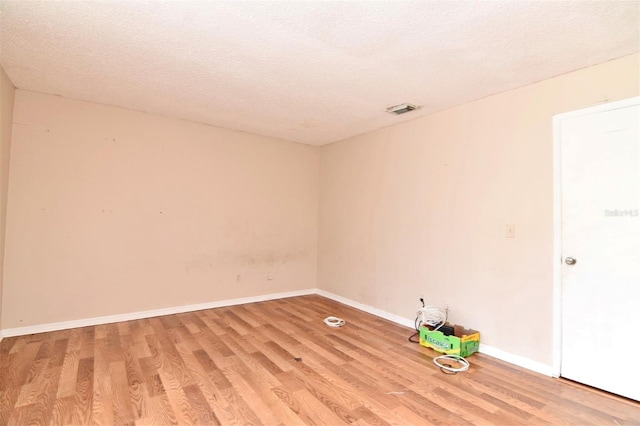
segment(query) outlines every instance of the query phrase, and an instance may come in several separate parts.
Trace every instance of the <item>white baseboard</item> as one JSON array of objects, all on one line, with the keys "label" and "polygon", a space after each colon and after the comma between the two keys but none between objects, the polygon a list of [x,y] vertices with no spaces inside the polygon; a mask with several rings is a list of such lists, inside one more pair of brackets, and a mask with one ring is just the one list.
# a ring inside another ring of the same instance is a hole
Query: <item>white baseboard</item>
[{"label": "white baseboard", "polygon": [[307,289],[295,291],[278,293],[242,298],[224,300],[205,303],[173,307],[129,313],[75,320],[24,327],[5,329],[0,332],[0,336],[5,337],[10,337],[76,328],[90,326],[147,318],[195,311],[250,303],[314,294],[316,293],[317,289]]},{"label": "white baseboard", "polygon": [[335,294],[321,289],[318,289],[316,293],[317,294],[341,303],[366,312],[393,322],[414,329],[414,320],[410,319],[378,309],[369,305],[363,304],[355,301]]},{"label": "white baseboard", "polygon": [[554,376],[553,371],[553,366],[535,361],[525,357],[507,352],[497,348],[481,343],[479,348],[479,352],[492,357],[509,363],[550,377]]},{"label": "white baseboard", "polygon": [[[479,352],[495,358],[547,376],[553,376],[553,369],[551,365],[547,365],[515,354],[510,353],[494,347],[480,343]],[[414,325],[414,320],[408,319],[352,300],[320,289],[318,289],[317,294],[339,302],[374,315],[413,329]]]},{"label": "white baseboard", "polygon": [[[325,297],[371,314],[376,316],[413,329],[414,325],[414,320],[390,313],[382,310],[321,289],[307,289],[295,291],[278,293],[197,304],[180,306],[167,308],[91,318],[0,330],[0,341],[5,337],[10,337],[75,328],[105,324],[195,311],[285,298],[315,294]],[[485,344],[480,343],[479,351],[484,354],[547,376],[553,376],[553,367]]]}]

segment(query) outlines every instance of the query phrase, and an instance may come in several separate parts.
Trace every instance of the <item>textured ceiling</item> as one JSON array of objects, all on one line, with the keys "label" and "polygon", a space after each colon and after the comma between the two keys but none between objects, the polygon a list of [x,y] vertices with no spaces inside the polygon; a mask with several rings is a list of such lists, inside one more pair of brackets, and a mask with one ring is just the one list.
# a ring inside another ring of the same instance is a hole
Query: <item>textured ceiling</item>
[{"label": "textured ceiling", "polygon": [[[0,1],[0,61],[16,87],[143,111],[314,145],[329,143],[638,51],[640,22],[638,1],[511,1],[461,2],[447,1],[259,1],[172,1]],[[385,113],[386,107],[406,102],[423,107],[400,117]]]}]

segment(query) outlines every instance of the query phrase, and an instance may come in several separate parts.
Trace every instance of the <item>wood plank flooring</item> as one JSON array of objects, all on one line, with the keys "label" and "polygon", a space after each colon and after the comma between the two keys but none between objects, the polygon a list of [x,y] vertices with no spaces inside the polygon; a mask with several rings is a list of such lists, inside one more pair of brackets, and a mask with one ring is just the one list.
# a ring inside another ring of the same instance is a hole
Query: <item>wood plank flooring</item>
[{"label": "wood plank flooring", "polygon": [[[54,332],[4,339],[0,344],[0,425],[28,425],[215,424],[294,425],[298,424],[353,425],[463,424],[512,425],[528,424],[619,425],[640,424],[640,404],[564,380],[548,378],[477,353],[470,358],[471,370],[455,375],[444,374],[431,363],[436,352],[407,341],[411,330],[330,300],[314,295]],[[332,314],[348,321],[342,329],[326,327],[321,320]]]}]

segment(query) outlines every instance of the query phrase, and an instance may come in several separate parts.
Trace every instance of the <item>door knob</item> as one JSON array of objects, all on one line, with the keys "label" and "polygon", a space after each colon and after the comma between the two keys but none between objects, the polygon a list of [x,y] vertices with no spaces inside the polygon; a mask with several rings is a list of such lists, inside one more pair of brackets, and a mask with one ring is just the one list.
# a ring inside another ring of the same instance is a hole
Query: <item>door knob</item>
[{"label": "door knob", "polygon": [[567,257],[565,260],[565,263],[568,265],[573,265],[577,262],[575,258],[571,257]]}]

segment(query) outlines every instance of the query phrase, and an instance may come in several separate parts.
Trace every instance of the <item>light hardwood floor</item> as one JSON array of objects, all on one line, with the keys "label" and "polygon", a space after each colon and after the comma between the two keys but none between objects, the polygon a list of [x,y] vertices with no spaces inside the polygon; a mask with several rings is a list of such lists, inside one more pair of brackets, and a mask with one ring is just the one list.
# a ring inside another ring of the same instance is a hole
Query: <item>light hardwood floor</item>
[{"label": "light hardwood floor", "polygon": [[[640,424],[640,404],[567,381],[548,378],[477,353],[470,358],[471,370],[455,375],[442,374],[433,364],[434,351],[406,341],[411,330],[319,296],[308,296],[5,339],[0,344],[0,425],[55,424],[263,424],[267,425],[322,424],[329,425],[348,424],[480,424],[503,425],[531,424],[618,425]],[[345,327],[336,330],[323,324],[322,319],[332,314],[348,321]]]}]

